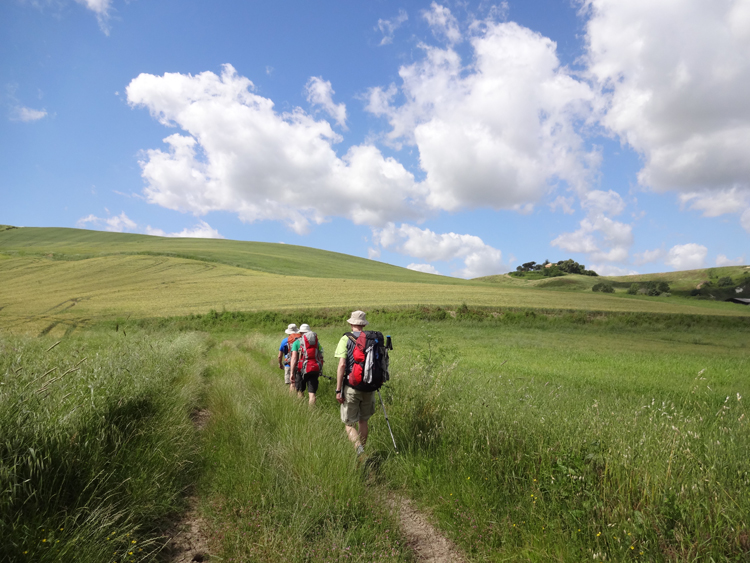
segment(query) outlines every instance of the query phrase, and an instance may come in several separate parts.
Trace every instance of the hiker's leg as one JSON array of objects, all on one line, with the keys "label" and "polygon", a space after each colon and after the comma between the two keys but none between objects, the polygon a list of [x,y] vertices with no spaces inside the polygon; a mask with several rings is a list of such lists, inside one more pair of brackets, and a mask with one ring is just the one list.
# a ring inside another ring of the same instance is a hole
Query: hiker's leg
[{"label": "hiker's leg", "polygon": [[346,431],[348,439],[352,442],[356,449],[361,445],[359,433],[355,425],[346,425]]},{"label": "hiker's leg", "polygon": [[361,402],[359,412],[359,434],[362,445],[366,444],[369,427],[368,422],[370,417],[374,414],[375,406],[375,393],[371,392],[364,395]]},{"label": "hiker's leg", "polygon": [[368,420],[359,420],[359,438],[362,445],[365,445],[367,440],[368,434]]},{"label": "hiker's leg", "polygon": [[316,400],[316,395],[318,388],[319,383],[319,379],[318,375],[312,375],[307,382],[308,391],[309,395],[309,403],[310,407],[315,406]]}]

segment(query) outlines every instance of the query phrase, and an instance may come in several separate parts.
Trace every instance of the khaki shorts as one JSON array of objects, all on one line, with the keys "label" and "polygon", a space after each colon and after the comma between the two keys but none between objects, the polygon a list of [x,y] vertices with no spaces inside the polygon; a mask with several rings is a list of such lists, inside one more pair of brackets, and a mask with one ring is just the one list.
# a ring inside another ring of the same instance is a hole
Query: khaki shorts
[{"label": "khaki shorts", "polygon": [[361,420],[366,421],[374,414],[375,406],[375,392],[365,392],[356,390],[349,386],[345,386],[343,391],[344,395],[344,402],[340,405],[341,420],[348,426],[352,426]]},{"label": "khaki shorts", "polygon": [[284,381],[286,385],[290,385],[291,383],[291,366],[289,365],[285,365],[284,368]]}]

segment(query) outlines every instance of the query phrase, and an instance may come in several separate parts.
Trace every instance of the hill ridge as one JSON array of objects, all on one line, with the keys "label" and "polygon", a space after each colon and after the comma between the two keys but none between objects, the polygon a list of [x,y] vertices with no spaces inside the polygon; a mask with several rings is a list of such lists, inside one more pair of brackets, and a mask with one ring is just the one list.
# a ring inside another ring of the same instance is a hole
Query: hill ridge
[{"label": "hill ridge", "polygon": [[82,260],[90,258],[121,255],[162,256],[222,264],[270,274],[322,278],[340,278],[442,284],[472,284],[470,280],[424,273],[369,259],[321,249],[290,244],[220,239],[177,238],[128,233],[118,233],[59,227],[19,227],[0,231],[0,253],[19,256],[37,256],[63,260]]}]

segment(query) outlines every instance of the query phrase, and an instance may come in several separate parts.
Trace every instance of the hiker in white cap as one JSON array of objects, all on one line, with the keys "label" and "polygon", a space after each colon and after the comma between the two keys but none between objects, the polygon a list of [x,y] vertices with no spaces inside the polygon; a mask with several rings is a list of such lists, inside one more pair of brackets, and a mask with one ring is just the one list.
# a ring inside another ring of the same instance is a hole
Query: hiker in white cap
[{"label": "hiker in white cap", "polygon": [[322,345],[320,344],[316,333],[312,331],[308,324],[304,323],[300,327],[301,337],[295,340],[291,347],[291,359],[292,381],[300,398],[304,397],[304,391],[307,390],[309,395],[309,405],[314,406],[316,402],[316,395],[320,376],[322,372],[324,362]]},{"label": "hiker in white cap", "polygon": [[296,324],[294,323],[288,325],[288,328],[284,331],[288,336],[282,339],[278,354],[279,368],[284,370],[284,383],[289,386],[290,394],[295,391],[294,385],[291,378],[292,372],[290,364],[291,348],[292,344],[301,336],[300,331]]},{"label": "hiker in white cap", "polygon": [[341,405],[340,409],[341,419],[345,425],[347,436],[353,444],[358,455],[363,455],[368,435],[368,421],[375,411],[375,392],[355,389],[349,382],[349,375],[353,372],[355,342],[368,323],[365,312],[357,310],[353,312],[347,321],[351,328],[351,333],[344,334],[341,338],[336,349],[334,356],[339,359],[337,371],[336,398]]}]

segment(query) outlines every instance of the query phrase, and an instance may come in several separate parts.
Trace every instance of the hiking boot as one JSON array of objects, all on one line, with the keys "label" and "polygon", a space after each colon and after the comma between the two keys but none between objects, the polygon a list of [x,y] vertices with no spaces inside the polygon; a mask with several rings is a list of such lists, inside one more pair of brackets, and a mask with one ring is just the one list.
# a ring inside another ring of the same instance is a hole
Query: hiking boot
[{"label": "hiking boot", "polygon": [[356,449],[356,454],[357,456],[361,456],[364,455],[364,446],[360,444]]}]

